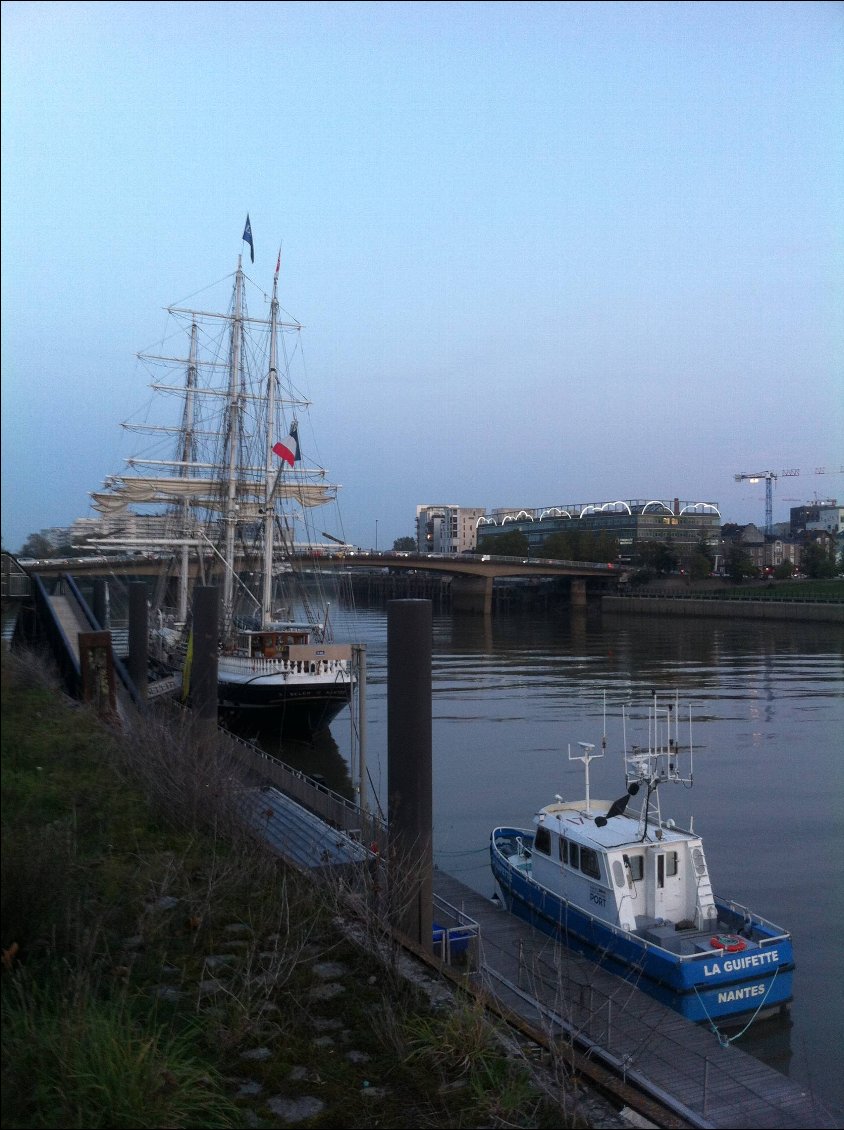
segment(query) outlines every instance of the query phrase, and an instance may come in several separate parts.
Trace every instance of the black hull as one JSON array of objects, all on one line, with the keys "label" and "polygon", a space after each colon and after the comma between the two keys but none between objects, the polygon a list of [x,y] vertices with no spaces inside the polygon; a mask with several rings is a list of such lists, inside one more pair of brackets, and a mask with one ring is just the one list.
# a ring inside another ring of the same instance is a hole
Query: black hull
[{"label": "black hull", "polygon": [[306,736],[328,728],[332,720],[350,703],[351,689],[348,684],[339,684],[328,689],[292,688],[275,685],[271,687],[254,684],[227,683],[220,685],[218,702],[221,715],[229,719],[242,720],[260,720],[262,725],[278,726],[284,734]]}]

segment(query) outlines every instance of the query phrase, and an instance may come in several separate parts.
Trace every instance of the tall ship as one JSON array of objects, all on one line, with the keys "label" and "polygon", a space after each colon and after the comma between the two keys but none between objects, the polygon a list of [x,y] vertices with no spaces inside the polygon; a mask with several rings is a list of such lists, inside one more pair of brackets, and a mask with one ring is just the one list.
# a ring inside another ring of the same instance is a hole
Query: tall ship
[{"label": "tall ship", "polygon": [[[220,592],[219,704],[222,710],[281,725],[282,731],[305,735],[326,727],[349,701],[355,680],[351,645],[334,641],[329,602],[318,564],[327,544],[343,543],[342,536],[316,532],[315,517],[337,501],[338,488],[309,456],[302,426],[310,407],[293,375],[303,366],[301,323],[282,314],[278,296],[281,255],[279,251],[269,296],[249,280],[239,254],[226,310],[168,306],[168,333],[163,351],[137,355],[151,374],[154,414],[122,425],[145,440],[144,450],[127,458],[124,472],[109,477],[91,499],[108,532],[97,544],[151,555],[162,565],[151,604],[152,654],[165,667],[183,666],[188,686],[190,657],[191,599],[194,585],[217,585]],[[249,218],[242,238],[253,248]]]}]

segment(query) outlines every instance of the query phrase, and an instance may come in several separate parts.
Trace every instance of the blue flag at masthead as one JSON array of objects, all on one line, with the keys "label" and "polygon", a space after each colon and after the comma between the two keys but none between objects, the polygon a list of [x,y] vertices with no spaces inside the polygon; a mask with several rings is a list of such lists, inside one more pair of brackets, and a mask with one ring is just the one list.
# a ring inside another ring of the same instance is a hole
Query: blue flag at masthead
[{"label": "blue flag at masthead", "polygon": [[250,245],[250,250],[251,262],[254,263],[254,247],[251,226],[248,213],[242,239]]}]

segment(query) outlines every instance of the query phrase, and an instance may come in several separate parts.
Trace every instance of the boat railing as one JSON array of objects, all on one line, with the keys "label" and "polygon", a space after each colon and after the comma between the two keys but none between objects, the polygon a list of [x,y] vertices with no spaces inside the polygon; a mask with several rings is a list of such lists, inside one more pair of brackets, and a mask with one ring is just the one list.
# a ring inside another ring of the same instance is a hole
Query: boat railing
[{"label": "boat railing", "polygon": [[[680,953],[640,934],[635,932],[636,939],[645,949],[657,951],[670,957],[672,961],[682,964],[688,964],[710,959],[714,950],[710,947],[701,948],[698,952],[688,954]],[[788,940],[790,935],[780,932],[782,928],[756,915],[752,915],[740,904],[732,902],[724,902],[720,904],[738,914],[745,914],[755,923],[779,932],[776,936],[755,940],[760,948]],[[590,912],[580,905],[574,904],[578,913],[596,923],[619,939],[629,940],[631,932]],[[548,888],[539,883],[528,869],[518,868],[518,873],[522,880],[540,892],[548,892]],[[553,895],[564,903],[572,905],[570,901],[559,895]],[[704,930],[696,932],[704,937],[710,931]],[[505,862],[511,865],[511,859]]]},{"label": "boat railing", "polygon": [[727,900],[716,898],[716,907],[725,908],[737,915],[741,916],[748,925],[755,925],[772,932],[770,937],[757,940],[760,946],[783,941],[789,938],[788,932],[783,932],[783,928],[758,914],[750,911],[747,907],[733,900]]},{"label": "boat railing", "polygon": [[317,674],[331,675],[346,674],[349,668],[348,661],[342,659],[324,658],[313,660],[303,660],[269,659],[262,657],[253,657],[230,655],[222,655],[221,661],[247,673],[260,674]]}]

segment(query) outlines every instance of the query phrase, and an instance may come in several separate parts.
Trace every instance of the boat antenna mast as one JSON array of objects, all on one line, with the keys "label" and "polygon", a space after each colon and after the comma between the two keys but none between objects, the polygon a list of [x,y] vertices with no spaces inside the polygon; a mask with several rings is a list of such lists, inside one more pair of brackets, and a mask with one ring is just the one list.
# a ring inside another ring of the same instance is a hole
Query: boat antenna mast
[{"label": "boat antenna mast", "polygon": [[689,787],[693,786],[693,753],[691,729],[691,709],[689,715],[688,770],[681,765],[681,751],[677,737],[679,721],[679,703],[677,697],[665,707],[661,707],[654,690],[652,704],[648,712],[648,743],[646,747],[634,744],[628,747],[626,731],[626,714],[623,710],[625,776],[629,793],[633,785],[646,789],[639,820],[639,833],[642,840],[647,838],[649,826],[655,826],[658,839],[662,836],[659,785],[666,782],[679,783]]},{"label": "boat antenna mast", "polygon": [[581,742],[576,743],[582,752],[578,754],[572,754],[571,744],[568,748],[568,755],[569,761],[579,760],[584,764],[585,784],[585,816],[591,816],[590,793],[590,784],[589,765],[592,760],[604,756],[604,745],[602,741],[602,748],[600,753],[594,753],[595,743]]},{"label": "boat antenna mast", "polygon": [[584,764],[585,784],[585,815],[591,816],[589,765],[591,761],[604,756],[606,752],[607,744],[606,719],[606,695],[604,695],[603,704],[603,728],[600,753],[593,753],[596,744],[581,741],[577,743],[583,753],[573,755],[570,743],[568,747],[568,755],[569,761],[579,760]]}]

